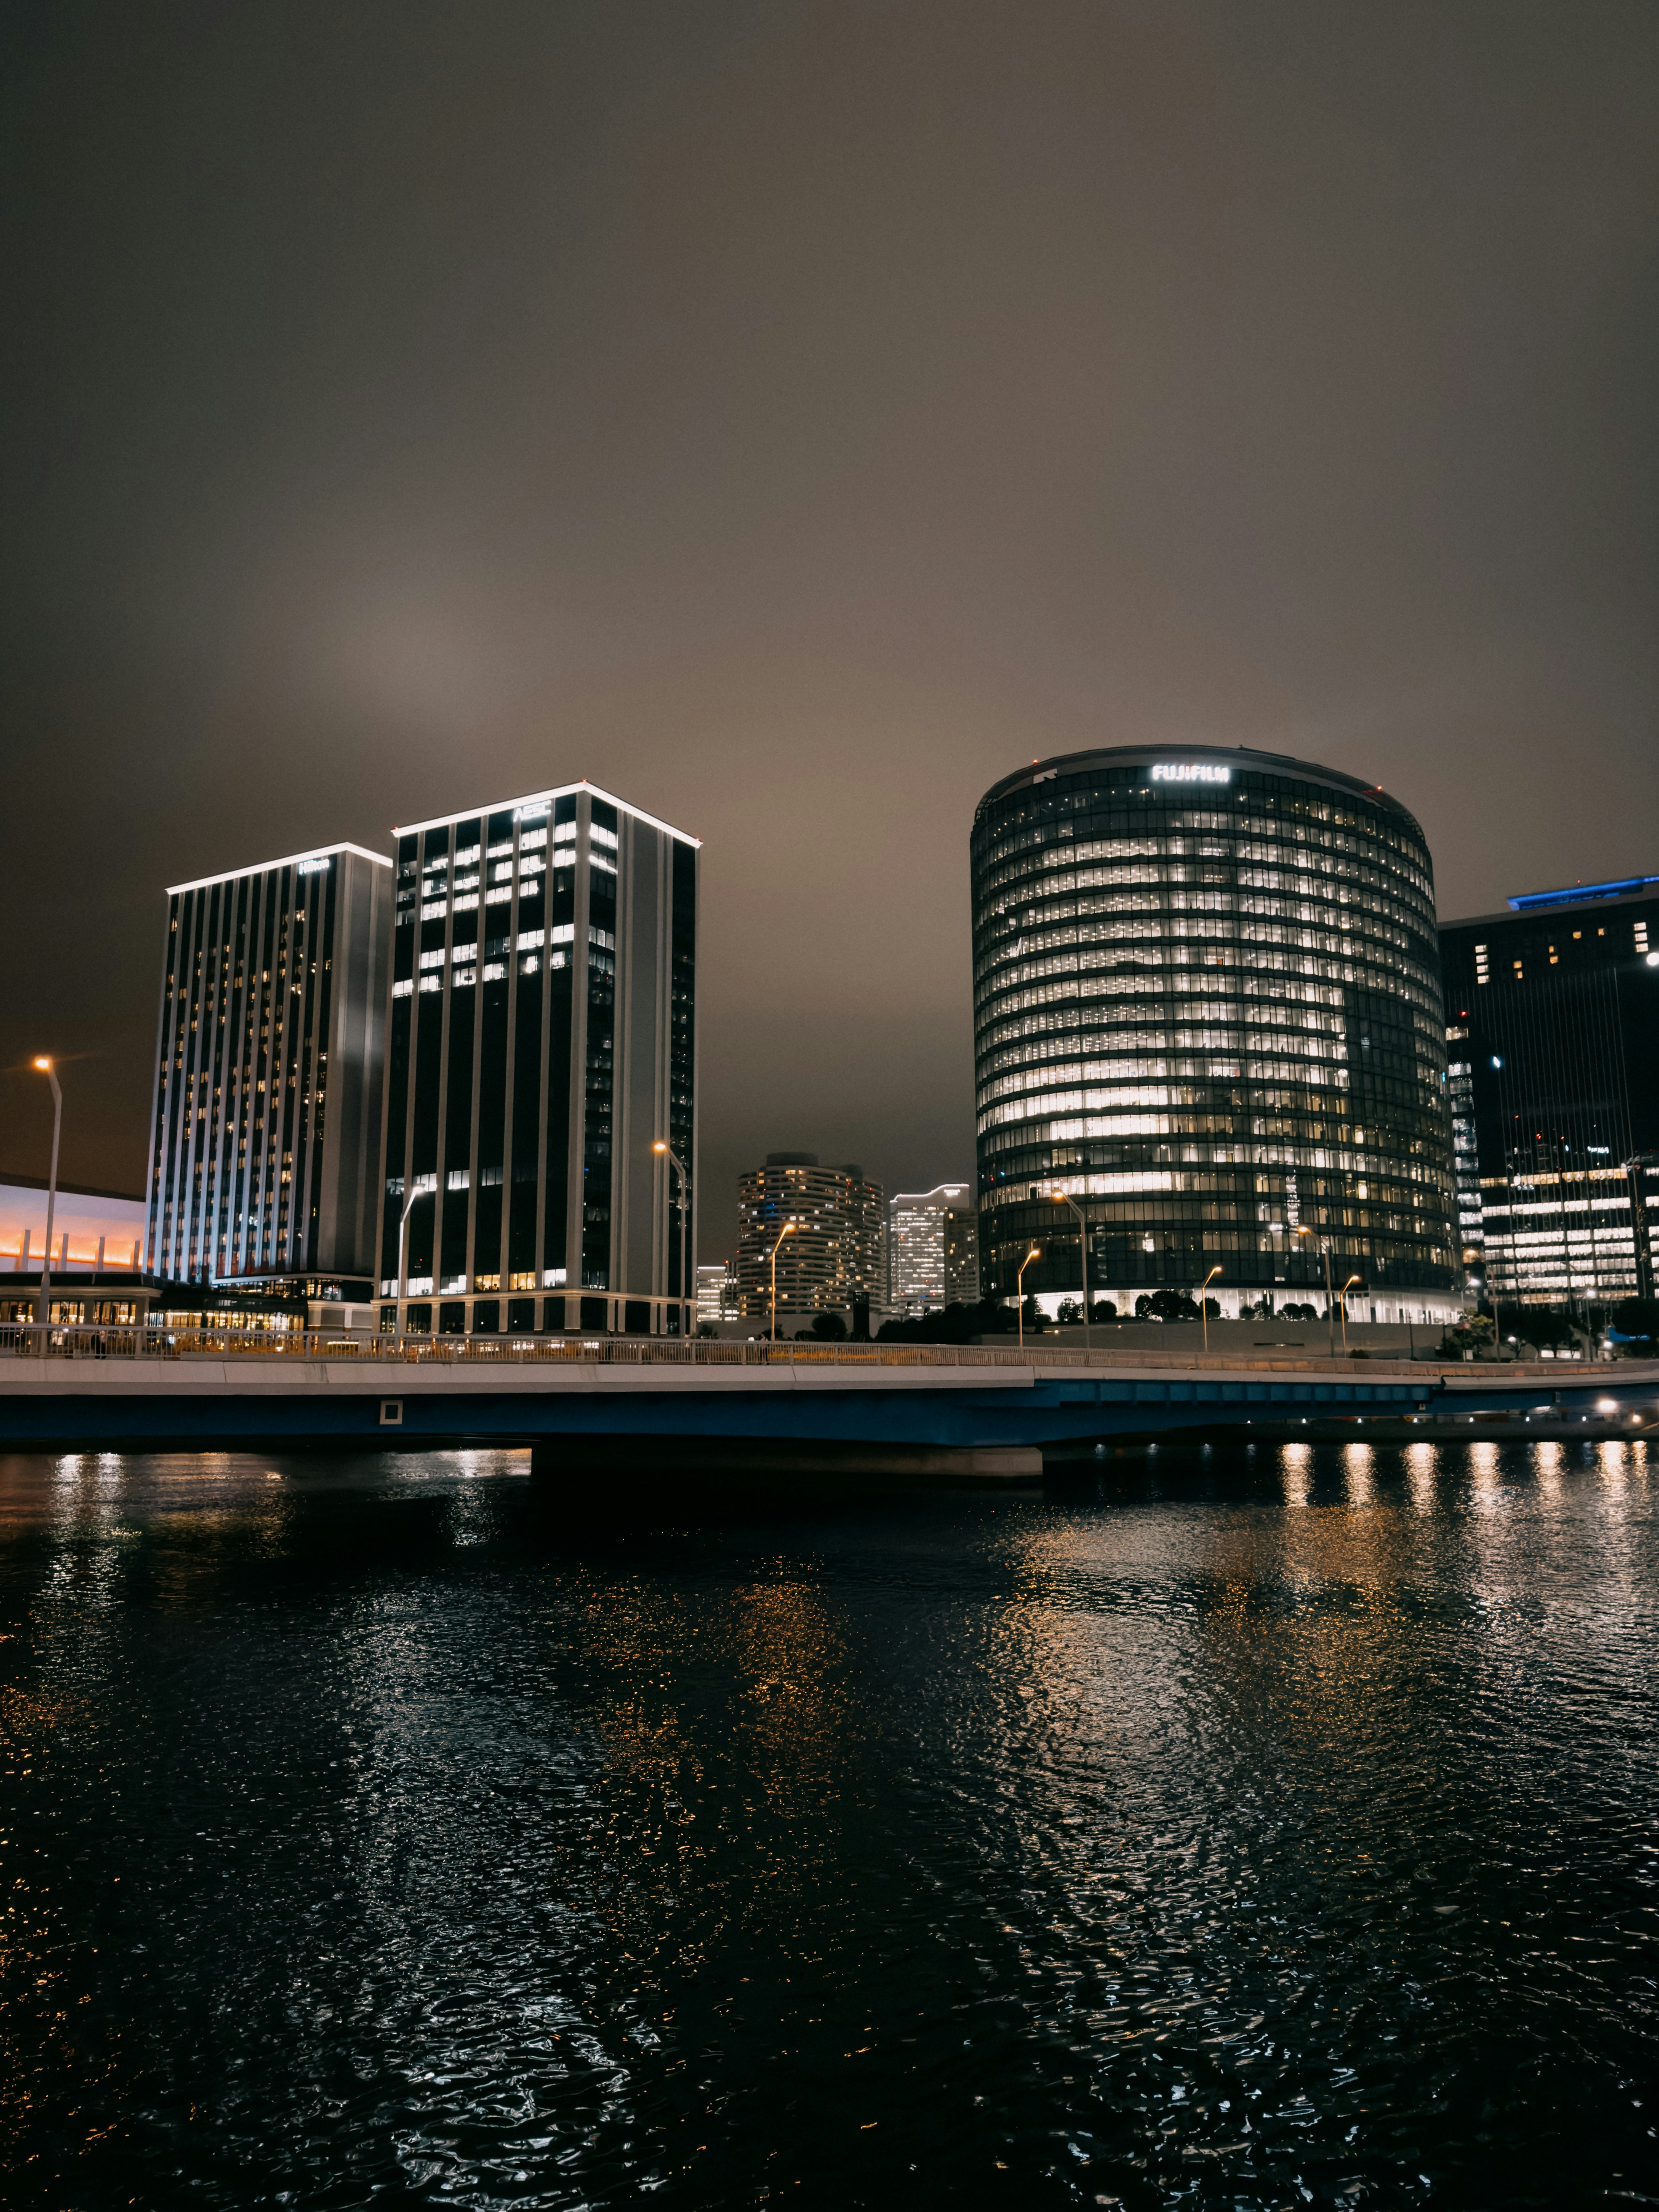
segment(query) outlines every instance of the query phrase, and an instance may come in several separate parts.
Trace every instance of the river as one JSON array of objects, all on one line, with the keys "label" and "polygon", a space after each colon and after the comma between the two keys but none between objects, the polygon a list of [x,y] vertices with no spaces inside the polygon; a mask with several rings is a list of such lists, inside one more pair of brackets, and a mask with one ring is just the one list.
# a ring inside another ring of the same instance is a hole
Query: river
[{"label": "river", "polygon": [[1030,1497],[910,1491],[791,1504],[631,1498],[605,1482],[533,1485],[523,1455],[454,1454],[368,1461],[40,1455],[0,1461],[0,1876],[4,1890],[0,2162],[9,2203],[54,2207],[624,2206],[1552,2205],[1659,2200],[1659,1451],[1626,1441],[1170,1449],[1120,1454],[1078,1486]]}]

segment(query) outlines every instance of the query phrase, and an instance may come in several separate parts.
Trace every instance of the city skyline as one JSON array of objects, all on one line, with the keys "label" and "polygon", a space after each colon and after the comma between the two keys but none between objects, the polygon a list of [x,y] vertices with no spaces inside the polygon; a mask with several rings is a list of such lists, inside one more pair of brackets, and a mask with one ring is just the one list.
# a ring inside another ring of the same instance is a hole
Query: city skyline
[{"label": "city skyline", "polygon": [[[278,870],[319,866],[325,857],[335,854],[356,855],[364,861],[373,860],[390,865],[390,854],[371,854],[352,843],[336,842],[302,848],[285,861],[264,861],[216,872],[169,886],[164,896],[173,902],[172,909],[176,917],[179,896],[207,890],[216,886],[271,875]],[[696,1265],[703,1265],[712,1259],[724,1263],[735,1249],[741,1226],[741,1200],[734,1201],[732,1220],[725,1227],[726,1207],[719,1195],[709,1204],[707,1197],[711,1187],[700,1171],[697,1177],[699,1189],[698,1224],[694,1241],[696,1247]],[[1513,913],[1536,901],[1547,897],[1558,903],[1567,893],[1559,887],[1547,891],[1511,891],[1492,908],[1494,917]],[[1477,915],[1451,915],[1442,913],[1438,925],[1442,933],[1473,924]],[[1150,756],[1153,750],[1162,751],[1173,759],[1176,755],[1206,751],[1206,748],[1173,744],[1138,749]],[[163,1002],[162,1017],[165,1024],[170,988],[172,940],[169,937],[167,958],[164,965],[161,988]],[[16,1162],[0,1161],[0,1167],[10,1173],[27,1177],[31,1171],[27,1158]],[[567,789],[593,789],[601,798],[611,799],[613,795],[584,778],[573,784],[557,787]],[[623,801],[631,814],[638,815],[641,820],[667,830],[666,823],[659,823],[655,816]],[[1256,748],[1226,749],[1239,753],[1242,764],[1253,757],[1270,757]],[[1659,879],[1642,873],[1627,878],[1627,887],[1646,886]],[[0,1085],[9,1074],[17,1078],[20,1090],[24,1065],[12,1069],[0,1068]],[[395,824],[387,833],[387,843],[397,846],[400,832]],[[711,1148],[717,1155],[726,1148],[721,1146],[717,1133]],[[459,814],[453,813],[434,818],[449,823],[459,818]],[[1010,781],[1022,773],[1017,769],[999,781]],[[103,1184],[94,1184],[84,1176],[80,1179],[90,1188],[105,1188]],[[135,1194],[143,1192],[145,1186],[142,1179],[134,1186]],[[157,1135],[152,1128],[150,1145],[154,1153]],[[1382,786],[1370,787],[1383,797],[1393,797],[1383,793]],[[1316,763],[1305,763],[1322,774]],[[152,1109],[154,1113],[155,1094],[152,1087]],[[66,1188],[72,1178],[66,1175],[64,1178]],[[738,1170],[738,1182],[745,1170]],[[684,834],[670,831],[670,835],[678,836]],[[407,838],[406,830],[400,833]],[[426,823],[416,826],[425,829]]]},{"label": "city skyline", "polygon": [[1650,9],[1280,12],[1267,27],[1223,8],[933,11],[646,10],[630,22],[492,4],[458,64],[439,14],[299,11],[282,55],[240,19],[191,68],[122,13],[99,7],[17,33],[4,82],[20,186],[7,199],[16,346],[3,359],[9,495],[0,523],[0,739],[8,763],[7,881],[46,931],[9,981],[0,1077],[8,1170],[39,1164],[45,1121],[27,1061],[50,1051],[64,1071],[64,1174],[111,1188],[143,1184],[161,886],[343,839],[381,849],[394,819],[584,776],[697,825],[706,841],[704,1177],[717,1190],[778,1141],[860,1160],[890,1188],[970,1174],[973,1075],[966,842],[978,795],[1024,760],[1102,744],[1248,744],[1380,781],[1425,827],[1447,919],[1492,910],[1514,891],[1652,869],[1659,847],[1655,386],[1659,338],[1648,270],[1659,21]]}]

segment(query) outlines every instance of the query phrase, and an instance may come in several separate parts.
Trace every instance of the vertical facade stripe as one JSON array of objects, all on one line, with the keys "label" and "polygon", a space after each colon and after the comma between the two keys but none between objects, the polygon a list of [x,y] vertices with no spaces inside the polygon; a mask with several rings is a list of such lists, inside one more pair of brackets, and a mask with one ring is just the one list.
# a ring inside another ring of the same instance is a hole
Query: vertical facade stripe
[{"label": "vertical facade stripe", "polygon": [[[341,1188],[360,1190],[366,1178],[361,1166],[342,1182],[333,1156],[342,1148],[363,1159],[377,1146],[381,1102],[379,1002],[392,915],[390,864],[345,848],[170,892],[154,1091],[147,1244],[149,1266],[171,1279],[199,1282],[325,1274],[369,1274],[374,1224],[359,1206],[355,1220],[337,1202]],[[341,1054],[334,1036],[343,1006],[377,1006],[354,1030],[350,1113],[331,1084]],[[341,918],[356,911],[364,921],[348,936]]]}]

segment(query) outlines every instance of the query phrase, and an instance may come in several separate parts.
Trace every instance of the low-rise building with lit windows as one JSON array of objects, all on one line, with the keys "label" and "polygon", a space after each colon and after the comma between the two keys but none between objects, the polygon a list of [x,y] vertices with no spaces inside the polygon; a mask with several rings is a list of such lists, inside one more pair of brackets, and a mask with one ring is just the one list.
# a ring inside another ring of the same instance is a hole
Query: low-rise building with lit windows
[{"label": "low-rise building with lit windows", "polygon": [[[58,1182],[53,1204],[51,1268],[55,1279],[68,1279],[112,1269],[139,1270],[147,1229],[148,1208],[143,1194],[130,1194]],[[0,1277],[40,1267],[46,1243],[48,1193],[46,1178],[15,1175],[0,1176]]]},{"label": "low-rise building with lit windows", "polygon": [[1028,1252],[1024,1291],[1052,1308],[1082,1287],[1077,1220],[1056,1193],[1078,1202],[1089,1223],[1089,1293],[1131,1311],[1136,1297],[1167,1287],[1195,1296],[1205,1281],[1224,1312],[1323,1294],[1326,1261],[1368,1320],[1437,1320],[1458,1312],[1446,1051],[1431,859],[1422,830],[1401,802],[1340,771],[1244,748],[1126,746],[1075,753],[1018,769],[980,802],[971,837],[981,1280],[986,1295],[1011,1299]]},{"label": "low-rise building with lit windows", "polygon": [[1653,1217],[1659,1206],[1659,877],[1648,876],[1516,896],[1501,913],[1447,923],[1439,933],[1448,1012],[1461,1238],[1469,1276],[1492,1302],[1595,1311],[1631,1296],[1654,1296]]},{"label": "low-rise building with lit windows", "polygon": [[170,888],[150,1140],[144,1264],[159,1276],[189,1283],[371,1272],[377,1224],[384,1024],[392,938],[392,861],[343,843]]},{"label": "low-rise building with lit windows", "polygon": [[[125,1324],[142,1320],[158,1286],[143,1270],[142,1255],[149,1218],[145,1197],[58,1182],[52,1206],[50,1267],[52,1322]],[[0,1322],[31,1322],[36,1319],[46,1240],[47,1185],[46,1178],[11,1174],[0,1177]]]},{"label": "low-rise building with lit windows", "polygon": [[690,1249],[696,1247],[697,840],[583,781],[399,830],[377,1282],[382,1328],[453,1334],[580,1330],[678,1333],[690,1322],[681,1292],[681,1193],[661,1140],[684,1163],[694,1188],[685,1211]]},{"label": "low-rise building with lit windows", "polygon": [[741,1317],[736,1270],[732,1261],[699,1266],[696,1270],[697,1324],[702,1327],[735,1322]]}]

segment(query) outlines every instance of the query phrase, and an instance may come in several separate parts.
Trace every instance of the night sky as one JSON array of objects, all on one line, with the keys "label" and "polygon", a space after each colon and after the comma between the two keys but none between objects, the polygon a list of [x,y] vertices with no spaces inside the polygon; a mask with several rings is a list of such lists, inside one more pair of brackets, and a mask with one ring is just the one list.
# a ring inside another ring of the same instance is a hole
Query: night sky
[{"label": "night sky", "polygon": [[705,840],[702,974],[704,1258],[729,1249],[737,1170],[774,1147],[859,1159],[890,1188],[969,1176],[973,1154],[967,833],[981,792],[1024,759],[1098,743],[1206,741],[1288,750],[1385,784],[1425,825],[1448,918],[1573,878],[1658,870],[1659,6],[1638,4],[511,4],[506,0],[13,5],[0,28],[1,342],[0,806],[9,939],[0,1007],[0,1170],[45,1173],[51,1105],[31,1053],[63,1056],[65,1179],[142,1187],[167,884],[344,838],[389,851],[391,825],[586,775]]}]

